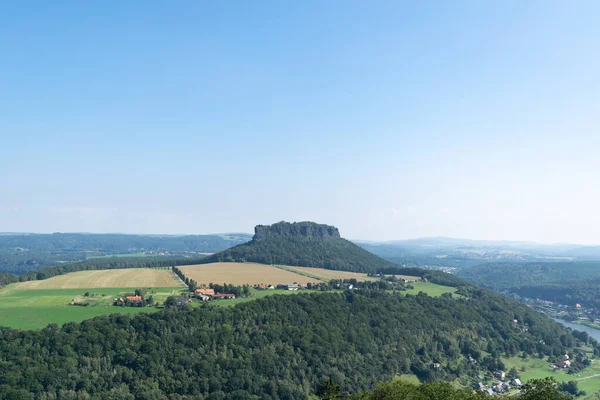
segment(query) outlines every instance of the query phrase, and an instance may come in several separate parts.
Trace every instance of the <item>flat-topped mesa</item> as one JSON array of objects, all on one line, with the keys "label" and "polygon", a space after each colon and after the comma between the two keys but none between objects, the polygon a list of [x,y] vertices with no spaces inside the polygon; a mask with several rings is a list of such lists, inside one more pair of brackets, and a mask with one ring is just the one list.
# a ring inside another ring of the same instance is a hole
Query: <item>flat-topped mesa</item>
[{"label": "flat-topped mesa", "polygon": [[311,222],[298,222],[290,223],[282,221],[271,225],[257,225],[255,228],[255,233],[253,240],[258,241],[265,240],[272,237],[313,237],[317,238],[330,237],[341,238],[338,228],[328,225]]}]

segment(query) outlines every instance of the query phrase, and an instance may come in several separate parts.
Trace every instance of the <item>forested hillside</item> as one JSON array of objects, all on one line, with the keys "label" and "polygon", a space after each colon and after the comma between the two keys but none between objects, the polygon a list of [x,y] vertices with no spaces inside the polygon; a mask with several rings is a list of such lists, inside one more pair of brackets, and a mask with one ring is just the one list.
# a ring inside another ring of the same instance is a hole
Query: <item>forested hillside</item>
[{"label": "forested hillside", "polygon": [[340,237],[338,230],[334,227],[311,222],[291,223],[281,222],[270,226],[256,226],[253,240],[205,258],[203,262],[207,263],[223,261],[254,262],[269,264],[281,264],[297,266],[317,267],[329,269],[359,272],[375,272],[393,264],[363,249],[351,242]]},{"label": "forested hillside", "polygon": [[[308,394],[317,392],[325,380],[330,379],[343,391],[353,393],[372,388],[379,381],[388,381],[398,374],[413,373],[425,381],[474,377],[484,369],[493,370],[499,366],[499,355],[534,354],[563,354],[578,343],[568,330],[533,310],[485,290],[471,288],[461,300],[448,297],[434,298],[421,294],[414,296],[374,291],[274,296],[228,308],[209,306],[192,309],[168,310],[152,315],[101,317],[81,323],[24,332],[0,328],[0,393],[7,399],[71,398],[158,399],[305,399]],[[432,363],[440,363],[441,368],[433,369]],[[523,323],[528,324],[528,331],[521,329]],[[493,347],[492,356],[484,354]]]},{"label": "forested hillside", "polygon": [[500,291],[508,291],[524,297],[539,298],[574,306],[578,302],[587,306],[600,307],[600,262],[596,261],[583,262],[525,263],[490,263],[459,271],[460,276],[469,281],[481,286]]},{"label": "forested hillside", "polygon": [[242,234],[218,235],[189,235],[185,236],[101,234],[54,233],[56,234],[0,234],[0,272],[7,272],[20,275],[46,268],[68,263],[84,261],[94,255],[130,254],[139,253],[155,255],[162,253],[181,256],[185,255],[199,257],[200,253],[206,252],[211,253],[220,251],[245,242],[250,239],[250,235]]}]

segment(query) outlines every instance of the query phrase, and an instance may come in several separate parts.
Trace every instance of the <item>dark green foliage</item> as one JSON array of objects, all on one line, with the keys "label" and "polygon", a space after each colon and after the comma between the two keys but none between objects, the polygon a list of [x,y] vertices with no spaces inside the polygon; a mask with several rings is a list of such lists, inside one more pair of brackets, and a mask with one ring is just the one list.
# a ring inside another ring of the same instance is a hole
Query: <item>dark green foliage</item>
[{"label": "dark green foliage", "polygon": [[[499,396],[490,396],[482,392],[473,393],[471,390],[463,390],[454,388],[451,384],[439,382],[433,383],[427,383],[419,386],[406,382],[399,381],[395,382],[380,384],[377,388],[370,392],[364,393],[354,397],[355,400],[458,400],[497,399]],[[572,398],[558,390],[556,382],[551,378],[533,380],[523,388],[522,393],[515,395],[510,395],[502,396],[503,399],[522,400],[567,400]]]},{"label": "dark green foliage", "polygon": [[563,392],[567,393],[574,396],[582,395],[586,394],[584,392],[580,392],[578,388],[578,383],[575,381],[570,381],[566,382],[562,382],[558,385],[558,389]]},{"label": "dark green foliage", "polygon": [[224,262],[254,262],[266,264],[276,264],[324,268],[328,269],[361,272],[374,272],[392,265],[391,263],[380,258],[347,240],[340,238],[336,228],[309,222],[291,224],[282,222],[269,227],[259,226],[255,228],[257,233],[252,241],[237,246],[205,258],[201,263]]},{"label": "dark green foliage", "polygon": [[[367,290],[355,292],[271,296],[229,308],[207,306],[194,309],[178,307],[176,297],[168,301],[173,307],[155,314],[135,316],[115,315],[85,321],[80,324],[70,323],[61,328],[51,325],[40,331],[18,331],[0,328],[0,392],[4,397],[37,398],[58,396],[62,393],[72,393],[71,397],[158,399],[228,399],[306,399],[307,394],[315,393],[329,377],[340,389],[340,393],[353,393],[372,388],[379,381],[388,381],[400,373],[416,373],[424,380],[448,380],[479,374],[479,366],[465,360],[470,356],[481,361],[481,353],[491,341],[499,353],[562,354],[567,350],[558,338],[569,333],[566,329],[533,310],[485,290],[473,290],[469,299],[432,298],[423,294],[403,296]],[[440,396],[450,393],[447,386],[438,384],[421,389],[426,396]],[[525,332],[513,325],[515,317],[528,323],[529,331]],[[444,367],[434,372],[431,364],[438,362]]]},{"label": "dark green foliage", "polygon": [[583,304],[587,307],[593,307],[600,308],[600,262],[566,262],[544,263],[499,263],[485,264],[460,271],[461,277],[478,285],[500,291],[506,290],[524,297],[537,298],[574,306],[578,303]]}]

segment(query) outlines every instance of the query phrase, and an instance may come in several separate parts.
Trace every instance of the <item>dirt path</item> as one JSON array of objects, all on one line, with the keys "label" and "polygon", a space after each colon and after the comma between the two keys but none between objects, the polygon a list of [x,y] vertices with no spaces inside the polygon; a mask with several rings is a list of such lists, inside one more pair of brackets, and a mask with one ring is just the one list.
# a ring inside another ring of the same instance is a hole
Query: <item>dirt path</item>
[{"label": "dirt path", "polygon": [[600,377],[600,373],[598,374],[596,374],[589,376],[577,379],[574,380],[576,381],[580,381],[593,378],[598,377]]}]

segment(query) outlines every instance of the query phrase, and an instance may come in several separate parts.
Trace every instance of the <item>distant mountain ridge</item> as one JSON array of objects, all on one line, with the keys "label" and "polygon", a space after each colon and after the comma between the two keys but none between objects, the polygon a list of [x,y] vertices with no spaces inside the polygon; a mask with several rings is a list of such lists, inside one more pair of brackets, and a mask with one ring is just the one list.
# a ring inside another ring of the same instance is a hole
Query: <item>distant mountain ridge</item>
[{"label": "distant mountain ridge", "polygon": [[206,263],[219,262],[254,262],[266,264],[284,264],[288,265],[317,267],[329,269],[359,272],[374,272],[389,267],[391,263],[363,249],[357,245],[341,237],[338,229],[332,226],[308,221],[291,223],[283,221],[268,226],[262,225],[255,226],[255,235],[251,241],[220,252],[206,258],[202,261]]}]

